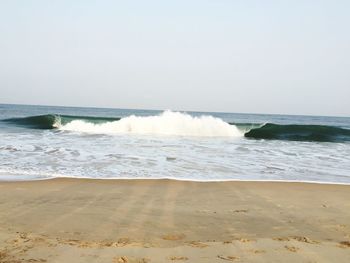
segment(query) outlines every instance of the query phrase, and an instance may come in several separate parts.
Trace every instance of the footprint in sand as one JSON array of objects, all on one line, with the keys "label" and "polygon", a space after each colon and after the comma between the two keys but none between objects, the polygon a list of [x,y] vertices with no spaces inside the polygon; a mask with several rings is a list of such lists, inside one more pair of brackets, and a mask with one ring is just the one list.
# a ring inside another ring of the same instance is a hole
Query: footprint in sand
[{"label": "footprint in sand", "polygon": [[312,240],[310,238],[302,236],[292,236],[291,238],[297,241],[311,244],[317,244],[320,242]]},{"label": "footprint in sand", "polygon": [[127,245],[131,243],[130,242],[129,238],[119,238],[116,242],[114,241],[105,241],[107,240],[99,241],[86,241],[75,239],[61,240],[63,239],[57,239],[57,242],[61,244],[69,245],[73,246],[77,246],[81,248],[87,248],[100,247],[98,248],[105,247],[122,247]]},{"label": "footprint in sand", "polygon": [[246,213],[249,211],[246,209],[240,209],[236,210],[233,210],[233,213]]},{"label": "footprint in sand", "polygon": [[0,261],[1,263],[3,259],[4,261],[8,256],[9,258],[9,253],[8,255],[7,251],[0,251]]},{"label": "footprint in sand", "polygon": [[[4,251],[0,251],[0,262],[5,263],[9,263],[24,262],[15,259],[14,256],[10,255],[7,250],[2,250]],[[47,260],[45,259],[36,259],[30,258],[32,259],[25,260],[25,262],[47,262]]]},{"label": "footprint in sand", "polygon": [[251,242],[255,242],[257,240],[244,238],[240,238],[237,240],[243,243]]},{"label": "footprint in sand", "polygon": [[280,241],[290,241],[292,239],[297,240],[295,241],[302,242],[312,244],[319,244],[320,242],[313,240],[310,239],[310,238],[303,236],[292,236],[290,237],[281,237],[273,238],[273,240]]},{"label": "footprint in sand", "polygon": [[266,253],[266,251],[264,250],[256,250],[252,249],[254,250],[250,250],[248,251],[255,254],[259,254]]},{"label": "footprint in sand", "polygon": [[291,240],[287,237],[276,237],[274,238],[273,239],[273,240],[278,241],[289,241]]},{"label": "footprint in sand", "polygon": [[181,240],[185,238],[185,235],[183,234],[170,234],[162,236],[162,239],[166,240],[173,241]]},{"label": "footprint in sand", "polygon": [[130,239],[126,237],[122,237],[121,239],[120,237],[116,243],[116,246],[121,247],[121,246],[125,246],[129,244],[130,244]]},{"label": "footprint in sand", "polygon": [[288,251],[292,252],[296,252],[301,249],[293,246],[290,246],[286,245],[285,247]]},{"label": "footprint in sand", "polygon": [[170,260],[175,261],[184,261],[188,260],[188,258],[183,256],[173,256],[169,257]]},{"label": "footprint in sand", "polygon": [[112,262],[115,263],[150,263],[150,259],[146,258],[135,258],[123,256],[121,257],[114,257]]},{"label": "footprint in sand", "polygon": [[192,247],[201,248],[209,247],[207,246],[209,245],[196,241],[190,241],[192,242],[188,242],[187,244]]},{"label": "footprint in sand", "polygon": [[339,247],[344,248],[350,248],[350,241],[343,241],[339,242]]},{"label": "footprint in sand", "polygon": [[239,261],[240,259],[240,257],[234,256],[226,256],[218,255],[217,257],[220,259],[228,261]]}]

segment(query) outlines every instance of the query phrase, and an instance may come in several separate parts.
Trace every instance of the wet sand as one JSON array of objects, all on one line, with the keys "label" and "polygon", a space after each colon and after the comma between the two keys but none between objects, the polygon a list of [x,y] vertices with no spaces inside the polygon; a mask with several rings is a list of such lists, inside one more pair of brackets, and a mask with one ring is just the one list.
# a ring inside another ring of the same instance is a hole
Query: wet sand
[{"label": "wet sand", "polygon": [[32,262],[191,262],[350,262],[350,186],[296,183],[242,182],[220,182],[206,183],[163,180],[109,180],[55,179],[53,180],[25,182],[0,182],[0,263]]}]

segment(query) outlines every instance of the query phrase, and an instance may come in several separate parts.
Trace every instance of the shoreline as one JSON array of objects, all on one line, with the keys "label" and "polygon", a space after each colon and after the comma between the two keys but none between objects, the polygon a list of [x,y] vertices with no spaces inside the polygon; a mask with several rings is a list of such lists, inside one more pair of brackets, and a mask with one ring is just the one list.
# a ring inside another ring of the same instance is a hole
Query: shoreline
[{"label": "shoreline", "polygon": [[178,181],[166,179],[119,180],[57,178],[53,180],[0,182],[0,263],[19,262],[118,262],[236,262],[330,262],[337,256],[337,262],[350,262],[350,185],[271,182],[208,182]]},{"label": "shoreline", "polygon": [[184,179],[174,178],[170,177],[156,178],[130,178],[126,177],[114,178],[102,178],[80,177],[54,177],[50,178],[44,178],[26,179],[10,180],[4,179],[0,179],[0,183],[23,182],[30,182],[58,180],[82,180],[105,181],[163,181],[172,181],[202,183],[226,183],[224,182],[233,183],[237,182],[250,183],[280,183],[305,184],[328,185],[339,185],[350,186],[350,182],[348,183],[337,182],[319,181],[308,181],[286,180],[264,180],[254,179],[250,180],[238,179],[216,180],[206,180]]}]

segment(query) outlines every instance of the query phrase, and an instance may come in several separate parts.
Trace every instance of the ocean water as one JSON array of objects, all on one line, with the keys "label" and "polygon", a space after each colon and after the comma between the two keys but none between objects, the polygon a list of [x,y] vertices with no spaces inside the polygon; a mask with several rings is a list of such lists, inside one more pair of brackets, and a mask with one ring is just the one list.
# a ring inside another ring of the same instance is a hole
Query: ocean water
[{"label": "ocean water", "polygon": [[213,113],[112,109],[15,105],[0,104],[0,180],[32,180],[62,177],[111,179],[115,178],[146,179],[168,178],[182,180],[209,181],[246,180],[288,181],[340,183],[350,184],[350,118],[338,117],[272,115],[225,113]]}]

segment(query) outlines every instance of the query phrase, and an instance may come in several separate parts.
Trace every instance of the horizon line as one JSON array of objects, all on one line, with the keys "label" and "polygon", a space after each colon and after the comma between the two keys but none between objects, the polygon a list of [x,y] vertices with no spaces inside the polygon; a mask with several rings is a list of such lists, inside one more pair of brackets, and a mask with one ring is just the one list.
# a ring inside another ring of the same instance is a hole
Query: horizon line
[{"label": "horizon line", "polygon": [[231,112],[219,111],[189,110],[167,109],[160,109],[130,108],[125,108],[111,107],[105,106],[107,107],[95,106],[81,106],[59,105],[37,104],[30,104],[24,103],[26,104],[18,103],[6,103],[0,102],[0,105],[14,105],[29,106],[50,107],[55,107],[76,108],[86,108],[107,109],[123,110],[154,111],[158,111],[160,112],[168,110],[182,112],[204,113],[210,113],[237,114],[258,115],[267,115],[288,116],[298,116],[319,117],[325,117],[346,118],[350,118],[350,115],[345,115],[341,116],[337,115],[324,115],[302,114],[296,114],[274,113],[267,113],[245,112]]}]

